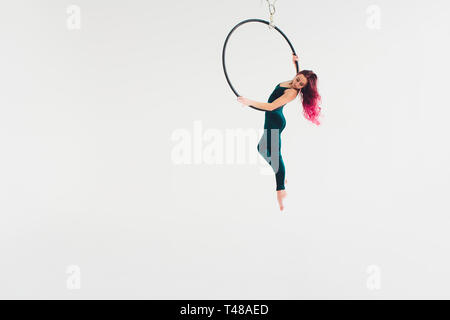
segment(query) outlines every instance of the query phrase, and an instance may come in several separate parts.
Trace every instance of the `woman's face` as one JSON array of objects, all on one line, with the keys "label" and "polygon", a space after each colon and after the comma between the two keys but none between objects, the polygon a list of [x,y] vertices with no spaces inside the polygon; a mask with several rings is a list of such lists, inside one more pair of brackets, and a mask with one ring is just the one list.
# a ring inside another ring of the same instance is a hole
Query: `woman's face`
[{"label": "woman's face", "polygon": [[295,89],[299,90],[306,86],[307,84],[307,78],[302,74],[298,74],[293,80],[292,85]]}]

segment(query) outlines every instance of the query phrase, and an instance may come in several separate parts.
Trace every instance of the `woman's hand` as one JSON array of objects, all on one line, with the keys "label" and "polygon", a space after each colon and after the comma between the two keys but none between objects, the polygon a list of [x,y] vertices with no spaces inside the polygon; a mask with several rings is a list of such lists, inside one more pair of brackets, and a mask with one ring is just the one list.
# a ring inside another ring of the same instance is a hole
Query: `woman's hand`
[{"label": "woman's hand", "polygon": [[299,60],[297,55],[293,54],[293,62],[295,66],[296,61],[298,61]]},{"label": "woman's hand", "polygon": [[249,106],[251,104],[249,99],[245,98],[241,96],[240,95],[237,99],[239,103],[240,102],[243,106]]}]

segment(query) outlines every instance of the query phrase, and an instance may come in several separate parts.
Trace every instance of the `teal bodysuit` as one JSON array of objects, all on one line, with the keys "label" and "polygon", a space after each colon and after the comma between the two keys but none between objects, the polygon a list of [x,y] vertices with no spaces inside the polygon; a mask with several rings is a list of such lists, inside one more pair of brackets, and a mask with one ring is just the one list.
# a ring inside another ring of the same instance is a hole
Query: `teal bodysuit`
[{"label": "teal bodysuit", "polygon": [[[284,181],[285,183],[285,167],[281,153],[281,133],[284,129],[286,125],[286,120],[283,114],[283,109],[285,105],[284,105],[272,111],[266,111],[265,114],[264,133],[259,142],[257,148],[258,151],[274,170],[276,182],[276,191],[285,189]],[[278,84],[268,99],[268,103],[271,103],[283,95],[285,90],[290,88],[282,87]]]}]

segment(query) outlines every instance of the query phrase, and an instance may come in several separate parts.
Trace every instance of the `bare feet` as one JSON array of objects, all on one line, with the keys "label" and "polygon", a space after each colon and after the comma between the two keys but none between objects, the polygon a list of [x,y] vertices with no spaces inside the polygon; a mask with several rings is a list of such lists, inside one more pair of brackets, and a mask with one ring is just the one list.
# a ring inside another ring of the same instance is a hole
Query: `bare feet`
[{"label": "bare feet", "polygon": [[281,211],[285,210],[284,209],[283,201],[286,196],[287,196],[287,194],[286,190],[278,190],[277,193],[277,198],[280,208]]}]

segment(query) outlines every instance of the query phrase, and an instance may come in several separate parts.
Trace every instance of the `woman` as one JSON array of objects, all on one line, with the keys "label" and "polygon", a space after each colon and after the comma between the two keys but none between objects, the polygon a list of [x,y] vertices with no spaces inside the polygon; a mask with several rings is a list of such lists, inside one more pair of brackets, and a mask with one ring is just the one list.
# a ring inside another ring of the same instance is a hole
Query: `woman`
[{"label": "woman", "polygon": [[[315,73],[309,70],[303,70],[296,74],[293,80],[280,83],[274,90],[266,103],[254,101],[243,97],[238,97],[238,101],[246,106],[250,106],[265,111],[264,133],[257,147],[258,151],[271,166],[275,172],[277,199],[279,204],[280,210],[284,210],[283,200],[287,195],[285,188],[285,167],[281,153],[281,133],[287,124],[283,113],[283,109],[285,105],[295,99],[300,92],[300,96],[303,108],[303,113],[306,119],[318,125],[320,124],[318,120],[321,108],[318,106],[321,98],[317,89],[317,77]],[[298,57],[293,54],[293,62],[298,61]]]}]

